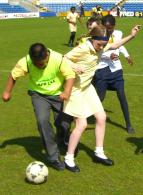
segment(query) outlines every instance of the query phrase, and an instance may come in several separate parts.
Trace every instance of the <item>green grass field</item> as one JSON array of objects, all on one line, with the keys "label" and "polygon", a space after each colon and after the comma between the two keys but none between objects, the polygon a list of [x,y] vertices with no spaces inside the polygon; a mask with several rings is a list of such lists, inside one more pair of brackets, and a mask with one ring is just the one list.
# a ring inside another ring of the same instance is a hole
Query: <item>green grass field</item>
[{"label": "green grass field", "polygon": [[[0,194],[3,195],[79,195],[143,195],[143,103],[142,99],[143,91],[143,48],[142,44],[143,36],[143,30],[141,30],[136,38],[131,42],[125,45],[134,60],[134,66],[128,65],[123,57],[121,57],[124,70],[125,87],[132,123],[136,131],[134,135],[128,135],[124,128],[125,124],[118,100],[115,92],[108,92],[104,102],[104,106],[107,111],[108,118],[105,139],[105,151],[108,156],[115,161],[115,165],[111,167],[106,167],[100,164],[96,164],[92,162],[91,155],[94,148],[94,125],[92,120],[89,120],[89,124],[88,128],[83,135],[79,145],[80,151],[76,159],[77,164],[80,166],[81,172],[77,174],[72,173],[68,171],[59,172],[49,167],[49,177],[46,183],[39,185],[32,185],[25,182],[25,170],[28,164],[33,161],[38,160],[42,161],[46,163],[42,144],[38,133],[35,119],[31,103],[30,98],[27,94],[27,78],[23,78],[19,79],[14,89],[12,98],[10,102],[5,103],[0,100]],[[30,44],[37,42],[41,42],[45,44],[50,48],[62,53],[65,53],[71,49],[66,46],[69,36],[68,26],[66,21],[55,18],[47,18],[45,19],[28,19],[6,20],[0,21],[0,93],[2,94],[9,72],[19,59],[27,54]],[[131,27],[137,24],[143,25],[143,19],[139,18],[122,18],[117,20],[117,29],[121,29],[126,36],[130,31]],[[78,29],[77,37],[86,31],[79,24]]]}]

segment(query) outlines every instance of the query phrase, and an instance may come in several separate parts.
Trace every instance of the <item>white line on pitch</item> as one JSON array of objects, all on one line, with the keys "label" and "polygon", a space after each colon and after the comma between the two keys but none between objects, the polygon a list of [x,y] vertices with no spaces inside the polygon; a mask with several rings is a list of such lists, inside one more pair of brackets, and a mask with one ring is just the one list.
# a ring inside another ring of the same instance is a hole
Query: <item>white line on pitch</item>
[{"label": "white line on pitch", "polygon": [[127,73],[129,74],[124,74],[122,75],[128,76],[141,77],[143,77],[143,74],[133,74]]},{"label": "white line on pitch", "polygon": [[[124,73],[123,75],[128,76],[141,77],[143,77],[143,74],[138,74],[126,73],[128,74]],[[12,71],[10,70],[0,70],[0,72],[1,72],[5,73],[6,71],[6,73]]]}]

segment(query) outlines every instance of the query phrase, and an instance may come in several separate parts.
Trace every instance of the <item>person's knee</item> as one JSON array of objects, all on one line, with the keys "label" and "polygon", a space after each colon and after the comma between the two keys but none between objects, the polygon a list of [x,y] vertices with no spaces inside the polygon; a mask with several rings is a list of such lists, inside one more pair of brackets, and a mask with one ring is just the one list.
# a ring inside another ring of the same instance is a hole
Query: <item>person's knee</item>
[{"label": "person's knee", "polygon": [[81,131],[84,131],[86,129],[87,125],[87,121],[83,121],[81,122],[77,121],[76,124],[77,129]]},{"label": "person's knee", "polygon": [[96,116],[96,120],[97,122],[102,124],[106,122],[106,115],[105,111],[103,111],[99,112]]},{"label": "person's knee", "polygon": [[45,115],[39,115],[35,118],[37,118],[37,121],[38,125],[42,126],[48,123],[49,123],[49,118]]},{"label": "person's knee", "polygon": [[54,123],[56,127],[61,129],[65,131],[66,131],[70,130],[72,122],[73,122],[73,117],[70,116],[63,113],[60,115],[59,115],[55,121],[55,123]]},{"label": "person's knee", "polygon": [[63,121],[62,121],[60,125],[60,128],[64,130],[65,131],[69,131],[71,127],[71,123]]},{"label": "person's knee", "polygon": [[117,94],[118,98],[120,101],[124,101],[126,98],[124,89],[123,88],[119,89],[121,88],[117,89]]}]

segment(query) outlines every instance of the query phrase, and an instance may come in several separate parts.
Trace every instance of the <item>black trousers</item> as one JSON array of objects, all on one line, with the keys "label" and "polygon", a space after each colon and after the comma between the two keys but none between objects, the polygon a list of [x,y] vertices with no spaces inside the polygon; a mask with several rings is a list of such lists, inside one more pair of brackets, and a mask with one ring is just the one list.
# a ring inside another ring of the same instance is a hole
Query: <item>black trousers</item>
[{"label": "black trousers", "polygon": [[116,72],[111,72],[111,71],[109,67],[104,67],[106,68],[99,69],[96,71],[92,81],[92,83],[94,86],[101,101],[103,101],[105,97],[107,89],[108,90],[116,91],[118,99],[120,103],[121,108],[123,113],[126,125],[127,128],[131,126],[131,124],[129,112],[127,100],[125,93],[124,86],[123,72],[121,68],[121,70],[114,71]]}]

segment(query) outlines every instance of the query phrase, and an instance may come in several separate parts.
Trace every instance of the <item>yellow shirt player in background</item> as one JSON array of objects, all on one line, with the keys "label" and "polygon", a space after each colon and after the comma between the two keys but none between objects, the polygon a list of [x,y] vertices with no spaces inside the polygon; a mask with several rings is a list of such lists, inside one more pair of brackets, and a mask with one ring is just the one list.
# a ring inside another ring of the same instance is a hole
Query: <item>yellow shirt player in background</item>
[{"label": "yellow shirt player in background", "polygon": [[80,18],[79,14],[76,12],[76,8],[75,7],[71,7],[70,11],[67,15],[67,21],[69,25],[69,29],[71,33],[68,44],[70,46],[68,47],[73,47],[74,46],[74,42],[76,34],[77,28],[77,21],[78,19],[81,23]]},{"label": "yellow shirt player in background", "polygon": [[99,17],[101,20],[102,16],[102,12],[103,10],[100,5],[96,5],[98,6],[92,8],[92,17]]}]

